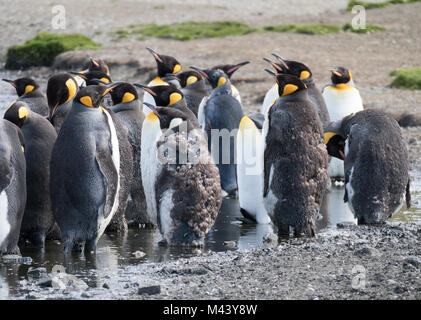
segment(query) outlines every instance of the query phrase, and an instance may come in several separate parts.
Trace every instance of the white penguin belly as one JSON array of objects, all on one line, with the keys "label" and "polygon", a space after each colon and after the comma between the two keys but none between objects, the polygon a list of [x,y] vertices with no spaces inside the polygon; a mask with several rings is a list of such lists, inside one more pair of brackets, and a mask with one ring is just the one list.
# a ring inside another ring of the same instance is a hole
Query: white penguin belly
[{"label": "white penguin belly", "polygon": [[157,213],[155,191],[155,185],[156,179],[161,169],[159,161],[157,158],[157,142],[162,133],[159,123],[159,120],[152,122],[147,117],[144,122],[142,127],[141,146],[141,157],[142,179],[145,195],[147,207],[147,211],[150,221],[157,226]]},{"label": "white penguin belly", "polygon": [[328,173],[329,177],[333,178],[338,177],[343,178],[344,176],[344,165],[343,160],[342,160],[332,157],[328,167]]},{"label": "white penguin belly", "polygon": [[118,139],[115,127],[112,119],[109,113],[105,110],[102,111],[106,114],[111,136],[112,160],[117,173],[117,186],[112,208],[110,214],[106,217],[98,217],[98,230],[97,241],[101,236],[110,222],[117,210],[119,205],[120,178],[120,155]]},{"label": "white penguin belly", "polygon": [[200,127],[201,125],[202,130],[206,129],[205,128],[206,121],[205,116],[205,107],[207,102],[209,98],[208,96],[203,98],[198,108],[198,120]]},{"label": "white penguin belly", "polygon": [[8,198],[6,192],[6,190],[3,190],[0,194],[0,246],[1,246],[3,242],[7,237],[9,234],[11,227],[9,222],[8,221]]},{"label": "white penguin belly", "polygon": [[241,99],[240,94],[237,88],[233,85],[231,85],[231,94],[241,105]]},{"label": "white penguin belly", "polygon": [[329,114],[331,121],[337,121],[342,119],[346,116],[363,110],[363,106],[361,97],[358,90],[353,87],[348,88],[350,89],[338,90],[333,88],[329,86],[323,90],[323,97],[325,101]]},{"label": "white penguin belly", "polygon": [[273,103],[279,96],[278,89],[278,85],[276,84],[270,88],[266,94],[262,105],[261,112],[261,113],[265,115],[269,108]]},{"label": "white penguin belly", "polygon": [[249,123],[245,125],[248,128],[244,128],[242,124],[245,118],[243,118],[237,137],[237,157],[238,155],[237,172],[238,190],[240,207],[245,210],[256,219],[257,223],[269,223],[270,219],[263,204],[263,162],[262,164],[263,143],[262,136],[260,132],[254,124],[251,119],[246,119]]},{"label": "white penguin belly", "polygon": [[171,212],[174,206],[173,199],[174,190],[170,189],[169,189],[165,191],[160,199],[160,211],[159,209],[160,225],[161,231],[165,240],[167,240],[167,242],[170,242],[170,233],[172,229],[173,222],[171,216]]},{"label": "white penguin belly", "polygon": [[[152,105],[156,106],[155,100],[154,100],[153,96],[149,93],[145,91],[144,94],[143,98],[143,102],[146,102]],[[150,112],[154,111],[152,109],[147,106],[148,105],[143,104],[143,111],[146,117]]]}]

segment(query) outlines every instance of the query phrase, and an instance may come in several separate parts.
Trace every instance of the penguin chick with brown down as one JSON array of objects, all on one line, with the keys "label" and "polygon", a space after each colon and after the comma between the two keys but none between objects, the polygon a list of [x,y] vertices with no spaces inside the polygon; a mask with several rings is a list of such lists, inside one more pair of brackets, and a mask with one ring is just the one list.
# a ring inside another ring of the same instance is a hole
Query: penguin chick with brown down
[{"label": "penguin chick with brown down", "polygon": [[344,161],[345,181],[345,194],[344,198],[360,224],[368,224],[383,223],[402,207],[404,195],[406,195],[406,206],[410,208],[410,184],[408,154],[407,148],[398,123],[393,117],[380,110],[374,110],[368,109],[345,117],[341,120],[333,123],[325,130],[325,141],[329,154]]},{"label": "penguin chick with brown down", "polygon": [[309,99],[306,85],[298,77],[287,74],[280,74],[276,75],[269,71],[275,78],[279,89],[278,93],[279,97],[269,109],[263,126],[264,152],[264,166],[263,199],[267,212],[278,231],[279,237],[289,237],[292,226],[295,236],[315,236],[315,221],[319,213],[321,202],[327,190],[329,179],[327,174],[328,156],[323,139],[323,130],[313,105]]},{"label": "penguin chick with brown down", "polygon": [[148,203],[148,209],[154,215],[163,238],[162,243],[173,245],[196,246],[202,245],[205,236],[214,224],[222,202],[219,173],[208,151],[207,142],[195,116],[186,104],[182,92],[171,86],[144,87],[155,99],[157,107],[146,117],[142,130],[142,168],[148,167],[149,172],[148,181],[144,181],[146,198],[154,201]]},{"label": "penguin chick with brown down", "polygon": [[53,213],[62,233],[62,240],[66,254],[71,250],[79,250],[85,245],[85,251],[95,251],[97,242],[107,227],[113,224],[112,219],[117,218],[113,229],[124,228],[124,213],[127,203],[127,198],[131,188],[132,164],[133,158],[127,136],[124,137],[121,124],[112,112],[100,107],[103,97],[119,83],[115,83],[107,86],[88,86],[80,90],[74,99],[72,107],[64,121],[53,148],[51,164],[51,194]]},{"label": "penguin chick with brown down", "polygon": [[57,133],[49,121],[40,115],[32,111],[25,102],[17,101],[7,109],[3,118],[8,120],[18,126],[22,131],[25,141],[26,178],[27,192],[27,198],[26,205],[21,227],[20,239],[20,243],[24,243],[27,239],[32,245],[44,247],[46,237],[49,233],[53,232],[57,233],[55,221],[52,213],[50,191],[50,163],[52,150],[57,137]]}]

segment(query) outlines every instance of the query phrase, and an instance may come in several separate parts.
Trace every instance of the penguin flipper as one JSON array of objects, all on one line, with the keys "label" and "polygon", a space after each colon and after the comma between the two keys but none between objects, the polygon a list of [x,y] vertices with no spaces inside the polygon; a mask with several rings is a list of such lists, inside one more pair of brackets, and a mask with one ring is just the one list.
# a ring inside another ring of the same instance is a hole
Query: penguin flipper
[{"label": "penguin flipper", "polygon": [[104,208],[104,218],[107,218],[111,212],[116,194],[117,190],[117,183],[115,183],[118,179],[118,173],[114,166],[114,162],[109,151],[108,153],[107,150],[102,148],[100,149],[97,148],[95,156],[96,161],[98,165],[100,171],[103,176],[104,180],[104,187],[106,190],[106,196]]}]

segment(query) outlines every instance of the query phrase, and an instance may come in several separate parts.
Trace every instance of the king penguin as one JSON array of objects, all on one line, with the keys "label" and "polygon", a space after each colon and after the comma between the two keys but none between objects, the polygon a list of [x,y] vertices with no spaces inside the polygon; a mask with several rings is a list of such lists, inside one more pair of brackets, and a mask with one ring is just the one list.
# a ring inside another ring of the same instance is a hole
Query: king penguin
[{"label": "king penguin", "polygon": [[110,92],[113,104],[111,109],[127,129],[129,141],[133,150],[133,178],[131,191],[126,213],[127,219],[145,227],[150,227],[154,225],[149,219],[147,214],[146,201],[142,181],[141,154],[141,132],[143,123],[145,116],[141,108],[141,104],[138,98],[138,94],[135,87],[128,83],[122,83],[116,87]]},{"label": "king penguin", "polygon": [[252,117],[244,116],[241,121],[239,127],[236,144],[237,152],[237,171],[238,193],[239,201],[241,212],[246,219],[262,224],[268,224],[270,220],[263,203],[262,191],[263,187],[263,158],[262,154],[263,150],[263,141],[261,131],[261,123],[257,122],[257,124],[253,121]]},{"label": "king penguin", "polygon": [[196,67],[191,67],[203,75],[209,82],[212,85],[213,89],[209,97],[203,99],[198,111],[198,119],[203,131],[207,133],[209,149],[219,169],[222,189],[231,197],[236,195],[237,187],[235,150],[236,146],[235,140],[240,122],[244,115],[242,105],[232,95],[230,80],[226,74],[220,70],[203,70]]},{"label": "king penguin", "polygon": [[[148,83],[148,87],[166,85],[170,84],[162,79],[164,77],[170,74],[176,74],[181,71],[182,67],[180,63],[174,57],[165,55],[159,54],[151,48],[146,48],[153,56],[157,64],[157,77],[156,77]],[[148,104],[155,105],[155,101],[153,97],[147,92],[144,93],[143,101]],[[147,115],[152,111],[145,103],[143,109],[144,114]]]},{"label": "king penguin", "polygon": [[[214,224],[222,202],[220,182],[218,170],[209,153],[206,139],[193,112],[188,108],[181,91],[171,86],[144,87],[156,100],[157,108],[146,117],[142,130],[142,142],[148,143],[148,154],[142,153],[142,164],[149,168],[148,180],[145,184],[145,193],[151,209],[163,238],[163,242],[170,245],[199,246],[203,244],[204,238]],[[168,130],[163,133],[164,128]]]},{"label": "king penguin", "polygon": [[72,75],[67,73],[60,73],[62,74],[57,74],[49,78],[47,85],[47,96],[49,108],[50,108],[49,119],[52,124],[55,128],[58,133],[64,120],[71,108],[73,101],[73,99],[76,95],[78,91],[78,86],[76,81]]},{"label": "king penguin", "polygon": [[15,125],[9,121],[0,118],[0,254],[21,254],[18,245],[19,235],[26,202],[26,166],[24,154],[24,139],[21,130]]},{"label": "king penguin", "polygon": [[[346,116],[363,110],[363,103],[358,89],[355,87],[351,72],[347,69],[343,67],[337,67],[331,71],[331,79],[332,83],[324,88],[322,93],[328,109],[331,121],[338,121]],[[344,176],[344,166],[343,161],[337,158],[333,158],[330,163],[328,172],[330,177],[335,180],[343,180]]]},{"label": "king penguin", "polygon": [[27,195],[26,205],[22,222],[20,236],[20,242],[29,241],[34,245],[44,247],[46,236],[52,231],[55,226],[55,221],[52,213],[50,193],[50,166],[51,154],[57,135],[56,131],[49,121],[38,114],[30,110],[27,104],[21,101],[17,101],[5,112],[4,119],[8,120],[18,126],[21,130],[23,134],[25,143],[26,177]]},{"label": "king penguin", "polygon": [[[231,64],[219,65],[213,67],[212,70],[221,70],[227,74],[231,81],[231,77],[234,73],[236,71],[241,67],[245,65],[249,64],[249,61],[245,61],[234,65]],[[240,94],[237,88],[232,84],[231,85],[231,91],[234,98],[236,98],[241,104],[241,99]]]},{"label": "king penguin", "polygon": [[[125,210],[127,199],[120,198],[122,187],[121,167],[124,166],[119,144],[120,141],[115,123],[110,111],[100,107],[103,97],[119,83],[115,83],[108,86],[89,86],[81,89],[74,99],[72,107],[63,123],[52,152],[51,169],[51,193],[53,213],[62,233],[62,242],[66,253],[72,250],[80,248],[85,242],[85,251],[95,251],[97,242],[112,219],[123,204]],[[128,153],[129,158],[132,162],[132,154]]]},{"label": "king penguin", "polygon": [[294,230],[295,236],[305,235],[310,236],[315,236],[315,221],[319,213],[321,203],[327,189],[329,179],[327,174],[328,156],[323,138],[323,130],[313,105],[308,96],[306,85],[298,77],[288,74],[277,74],[276,79],[279,90],[279,97],[267,112],[263,128],[264,149],[263,156],[263,197],[265,207],[273,223],[278,229],[278,235],[282,237],[289,237],[291,226]]},{"label": "king penguin", "polygon": [[191,70],[179,73],[176,77],[179,79],[181,90],[183,94],[188,107],[195,114],[196,118],[198,114],[198,109],[202,99],[208,95],[208,91],[206,87],[206,82],[203,77],[199,72]]},{"label": "king penguin", "polygon": [[358,220],[358,224],[367,224],[382,223],[402,207],[404,195],[406,195],[406,206],[410,208],[410,185],[408,151],[398,123],[393,117],[380,110],[364,110],[347,116],[341,120],[333,123],[325,130],[325,141],[329,154],[344,161],[345,175],[345,191],[344,200],[349,206],[354,215]]},{"label": "king penguin", "polygon": [[42,92],[39,85],[35,80],[28,78],[20,78],[15,80],[2,79],[2,80],[11,84],[16,90],[18,96],[17,100],[25,102],[32,111],[37,113],[44,117],[48,117],[49,113],[48,103],[46,98]]}]

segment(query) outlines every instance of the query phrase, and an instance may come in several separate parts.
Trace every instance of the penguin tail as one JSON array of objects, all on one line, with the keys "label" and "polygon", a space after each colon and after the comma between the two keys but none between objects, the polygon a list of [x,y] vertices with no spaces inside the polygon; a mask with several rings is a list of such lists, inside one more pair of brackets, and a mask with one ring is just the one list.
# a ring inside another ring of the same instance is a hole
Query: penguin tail
[{"label": "penguin tail", "polygon": [[406,205],[408,209],[411,207],[411,202],[410,185],[410,181],[409,179],[406,187]]}]

